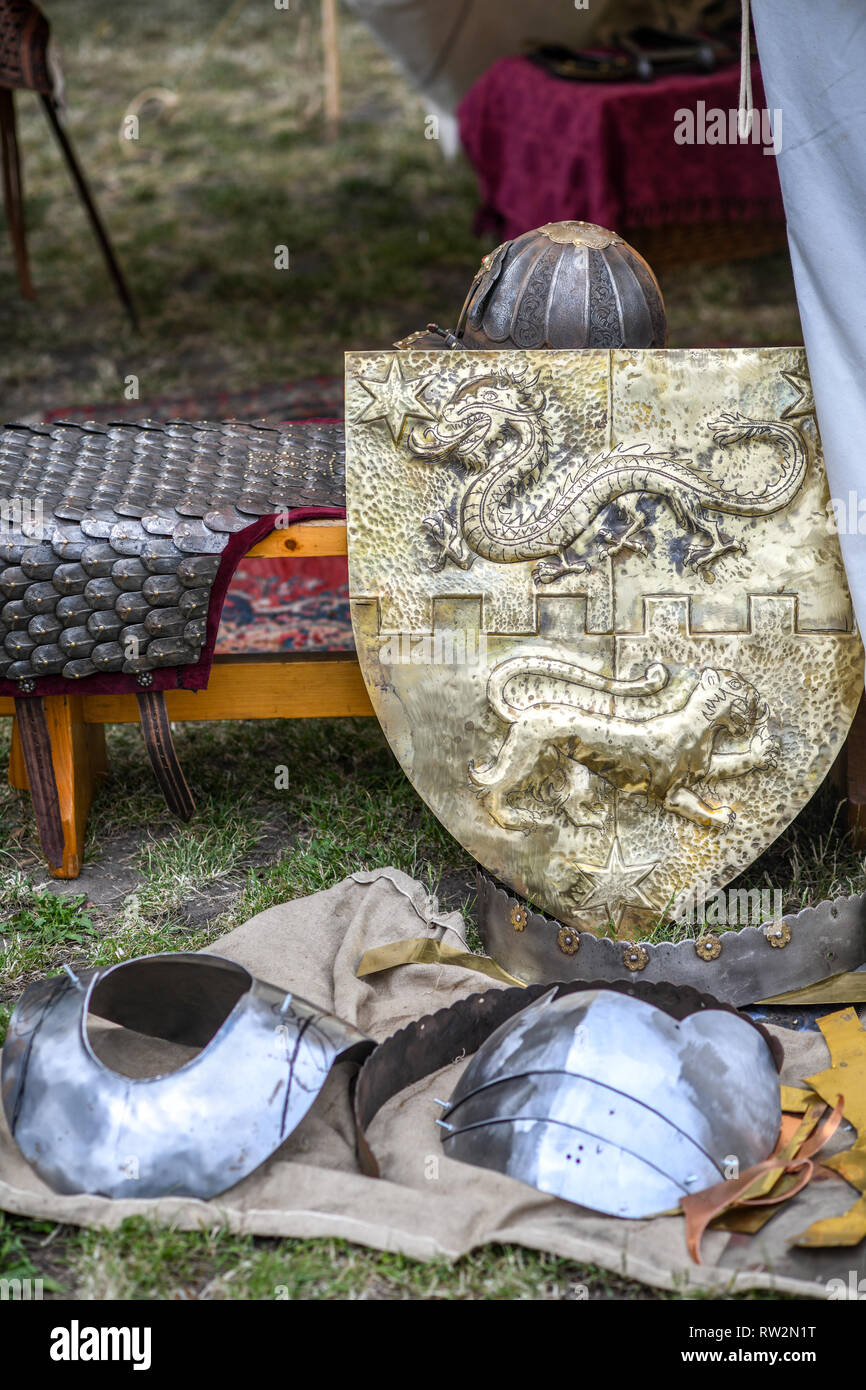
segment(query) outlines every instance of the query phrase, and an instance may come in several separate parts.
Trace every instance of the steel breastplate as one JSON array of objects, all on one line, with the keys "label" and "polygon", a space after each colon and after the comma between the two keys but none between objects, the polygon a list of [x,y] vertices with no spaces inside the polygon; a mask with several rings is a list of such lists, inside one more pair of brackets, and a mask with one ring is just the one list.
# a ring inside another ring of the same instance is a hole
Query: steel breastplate
[{"label": "steel breastplate", "polygon": [[598,988],[555,998],[553,990],[499,1028],[486,1042],[466,1068],[441,1119],[444,1148],[449,1157],[499,1171],[551,1194],[615,1216],[640,1218],[678,1206],[680,1199],[722,1181],[732,1159],[744,1170],[768,1156],[777,1138],[781,1117],[778,1075],[768,1046],[758,1029],[729,1010],[706,1008],[679,1020],[639,998]]},{"label": "steel breastplate", "polygon": [[741,1171],[770,1154],[779,1132],[781,1113],[778,1074],[783,1051],[771,1034],[727,1005],[688,986],[632,981],[597,985],[581,982],[486,990],[406,1026],[379,1045],[365,1062],[357,1081],[354,1098],[359,1163],[365,1175],[381,1176],[370,1130],[379,1111],[400,1092],[465,1055],[472,1055],[441,1118],[444,1150],[447,1157],[491,1168],[559,1197],[618,1216],[639,1217],[676,1207],[681,1197],[719,1182],[734,1155]]},{"label": "steel breastplate", "polygon": [[[312,1106],[338,1056],[364,1057],[373,1045],[358,1030],[294,995],[257,979],[237,963],[220,957],[181,953],[143,958],[89,973],[78,980],[63,975],[29,987],[11,1018],[2,1061],[3,1103],[9,1127],[21,1151],[48,1185],[62,1193],[86,1192],[111,1197],[214,1196],[239,1182],[275,1152]],[[99,1058],[87,1031],[88,1012],[154,1038],[202,1049],[176,1071],[138,1079],[115,1071]]]}]

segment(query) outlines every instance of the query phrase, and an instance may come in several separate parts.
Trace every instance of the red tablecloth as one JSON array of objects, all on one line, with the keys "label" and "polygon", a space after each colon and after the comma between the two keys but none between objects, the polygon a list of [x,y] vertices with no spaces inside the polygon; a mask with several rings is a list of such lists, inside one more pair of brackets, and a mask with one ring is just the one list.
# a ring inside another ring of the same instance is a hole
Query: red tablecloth
[{"label": "red tablecloth", "polygon": [[[525,58],[506,58],[491,67],[467,94],[458,109],[462,142],[478,174],[481,191],[480,227],[492,227],[505,240],[549,221],[577,218],[612,228],[741,220],[784,221],[775,159],[758,144],[676,144],[676,111],[706,103],[706,111],[737,109],[740,66],[728,67],[711,75],[672,75],[649,83],[580,83],[556,79]],[[758,66],[753,64],[754,104],[762,109],[764,97]]]}]

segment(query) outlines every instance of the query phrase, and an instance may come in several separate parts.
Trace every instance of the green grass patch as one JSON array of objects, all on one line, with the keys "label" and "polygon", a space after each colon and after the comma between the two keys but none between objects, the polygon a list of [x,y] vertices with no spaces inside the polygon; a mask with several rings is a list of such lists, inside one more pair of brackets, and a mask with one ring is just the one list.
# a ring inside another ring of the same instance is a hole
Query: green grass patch
[{"label": "green grass patch", "polygon": [[9,1279],[31,1280],[42,1279],[43,1294],[62,1293],[63,1287],[44,1268],[39,1260],[40,1250],[55,1228],[49,1223],[33,1221],[25,1222],[0,1212],[0,1278]]},{"label": "green grass patch", "polygon": [[72,953],[78,954],[93,942],[96,932],[92,917],[84,910],[85,895],[62,895],[36,888],[21,874],[13,873],[0,882],[0,988],[5,992],[18,988],[35,974],[52,970]]},{"label": "green grass patch", "polygon": [[[43,890],[29,893],[25,905],[20,906],[7,923],[8,931],[38,936],[47,946],[70,942],[81,944],[94,933],[93,919],[82,909],[87,897],[83,894],[62,896]],[[20,889],[16,887],[16,896],[20,895]]]},{"label": "green grass patch", "polygon": [[[45,1264],[63,1258],[65,1283],[51,1285],[68,1297],[91,1300],[183,1299],[284,1301],[305,1300],[389,1300],[478,1301],[618,1299],[625,1297],[706,1299],[706,1293],[685,1286],[673,1292],[643,1289],[609,1271],[517,1246],[489,1245],[453,1263],[443,1260],[420,1262],[393,1252],[378,1252],[335,1239],[275,1240],[236,1235],[220,1227],[194,1233],[158,1226],[142,1219],[130,1219],[114,1230],[71,1230],[61,1233],[62,1251],[49,1245],[43,1258],[40,1243],[50,1226],[0,1215],[0,1268],[7,1249],[11,1268],[29,1271],[17,1277],[33,1277]],[[744,1297],[759,1300],[778,1296],[754,1290]]]}]

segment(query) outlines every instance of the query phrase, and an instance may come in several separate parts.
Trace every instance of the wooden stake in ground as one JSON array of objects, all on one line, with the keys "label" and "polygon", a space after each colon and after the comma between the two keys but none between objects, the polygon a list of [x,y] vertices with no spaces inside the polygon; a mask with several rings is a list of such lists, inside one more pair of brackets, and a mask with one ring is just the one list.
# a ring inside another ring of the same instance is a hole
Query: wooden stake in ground
[{"label": "wooden stake in ground", "polygon": [[336,0],[322,0],[322,33],[324,56],[324,105],[327,137],[331,140],[337,139],[341,112],[340,89],[340,75]]}]

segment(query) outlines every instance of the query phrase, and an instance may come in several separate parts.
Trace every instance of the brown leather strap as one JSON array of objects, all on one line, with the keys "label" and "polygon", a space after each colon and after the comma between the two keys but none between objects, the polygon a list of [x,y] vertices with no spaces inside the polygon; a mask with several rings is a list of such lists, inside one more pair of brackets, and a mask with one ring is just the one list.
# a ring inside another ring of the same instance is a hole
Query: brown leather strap
[{"label": "brown leather strap", "polygon": [[189,821],[195,809],[195,804],[181,768],[174,745],[163,692],[142,692],[137,696],[145,745],[157,780],[170,810],[181,820]]},{"label": "brown leather strap", "polygon": [[49,732],[43,699],[39,697],[17,697],[14,702],[17,723],[39,837],[43,852],[51,867],[60,868],[63,859],[64,835]]}]

